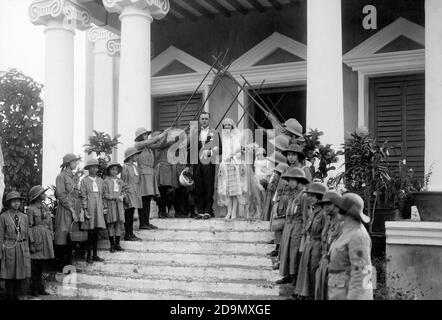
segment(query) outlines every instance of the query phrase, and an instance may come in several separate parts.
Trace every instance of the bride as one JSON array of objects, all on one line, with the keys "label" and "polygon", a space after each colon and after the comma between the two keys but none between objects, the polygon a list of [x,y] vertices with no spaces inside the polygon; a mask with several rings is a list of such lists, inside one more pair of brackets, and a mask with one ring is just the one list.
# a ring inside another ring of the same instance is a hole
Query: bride
[{"label": "bride", "polygon": [[222,121],[222,132],[221,136],[223,149],[222,156],[222,160],[219,166],[218,181],[218,186],[217,190],[218,196],[218,205],[227,207],[227,214],[225,219],[238,219],[239,205],[243,205],[241,195],[248,193],[248,186],[246,176],[246,167],[242,160],[242,137],[241,132],[237,129],[234,120],[227,118]]}]

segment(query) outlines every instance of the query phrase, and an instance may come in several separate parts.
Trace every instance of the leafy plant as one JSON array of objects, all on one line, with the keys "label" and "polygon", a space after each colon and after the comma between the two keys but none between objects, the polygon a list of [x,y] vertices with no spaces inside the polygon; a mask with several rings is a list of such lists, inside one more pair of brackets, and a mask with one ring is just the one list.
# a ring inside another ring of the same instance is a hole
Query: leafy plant
[{"label": "leafy plant", "polygon": [[392,208],[397,207],[398,203],[399,190],[398,181],[389,166],[388,159],[389,152],[388,141],[381,143],[371,136],[366,132],[358,130],[351,134],[344,144],[345,164],[345,171],[337,176],[335,183],[339,183],[343,181],[346,187],[347,191],[357,193],[364,199],[366,208],[373,223],[374,208]]},{"label": "leafy plant", "polygon": [[[318,161],[318,166],[314,168],[312,174],[314,179],[324,182],[328,175],[329,171],[337,170],[333,163],[337,163],[338,157],[344,153],[341,151],[336,152],[332,149],[330,144],[323,145],[320,140],[320,138],[323,134],[323,132],[316,129],[310,131],[304,135],[304,152],[306,155],[306,159],[314,165]],[[327,182],[332,183],[332,179]]]},{"label": "leafy plant", "polygon": [[6,193],[13,190],[26,194],[31,187],[41,183],[42,147],[42,130],[43,102],[40,96],[43,86],[35,81],[30,77],[15,69],[11,69],[0,75],[0,128],[1,146],[3,151],[4,161],[4,166],[3,170],[5,177]]},{"label": "leafy plant", "polygon": [[99,170],[97,175],[104,178],[107,164],[111,159],[112,154],[114,149],[116,149],[119,143],[118,139],[121,135],[118,135],[113,138],[108,134],[106,133],[93,130],[93,135],[89,137],[89,143],[84,145],[85,151],[88,155],[95,153],[99,164]]}]

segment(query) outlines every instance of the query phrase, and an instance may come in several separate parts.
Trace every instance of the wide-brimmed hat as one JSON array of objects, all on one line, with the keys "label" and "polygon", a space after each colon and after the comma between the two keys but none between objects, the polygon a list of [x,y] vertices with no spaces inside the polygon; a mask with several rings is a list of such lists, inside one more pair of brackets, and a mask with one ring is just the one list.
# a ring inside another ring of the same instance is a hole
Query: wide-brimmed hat
[{"label": "wide-brimmed hat", "polygon": [[131,156],[141,153],[141,151],[134,147],[130,147],[126,149],[124,153],[124,162],[127,162]]},{"label": "wide-brimmed hat", "polygon": [[293,118],[291,118],[286,121],[285,122],[283,125],[284,126],[286,130],[295,135],[301,137],[303,136],[303,128],[301,124],[295,119]]},{"label": "wide-brimmed hat", "polygon": [[62,165],[61,163],[60,167],[63,167],[69,164],[70,162],[75,161],[81,160],[81,157],[78,156],[72,153],[69,153],[63,156]]},{"label": "wide-brimmed hat", "polygon": [[274,143],[275,147],[281,151],[283,151],[287,150],[288,147],[290,142],[290,137],[286,136],[288,135],[281,134],[277,136],[276,136],[274,140]]},{"label": "wide-brimmed hat", "polygon": [[10,201],[14,199],[18,199],[22,200],[24,199],[19,192],[16,191],[12,191],[7,194],[4,203],[5,201],[5,204],[9,203]]},{"label": "wide-brimmed hat", "polygon": [[286,170],[286,171],[282,176],[283,179],[287,180],[291,178],[296,178],[298,181],[299,182],[303,184],[309,184],[310,182],[306,177],[305,172],[301,169],[297,167],[291,167]]},{"label": "wide-brimmed hat", "polygon": [[31,188],[29,192],[29,202],[31,202],[36,199],[42,194],[46,192],[48,189],[49,188],[44,188],[40,185],[36,185]]},{"label": "wide-brimmed hat", "polygon": [[331,198],[333,204],[334,204],[345,212],[345,214],[349,215],[353,217],[358,220],[362,221],[364,223],[370,223],[370,218],[363,213],[364,203],[363,199],[358,195],[354,193],[345,193],[342,197],[338,198]]},{"label": "wide-brimmed hat", "polygon": [[285,163],[280,163],[272,170],[279,172],[281,174],[282,174],[290,167]]},{"label": "wide-brimmed hat", "polygon": [[314,182],[310,184],[309,185],[305,191],[306,193],[310,193],[323,195],[328,191],[328,187],[324,184],[319,182]]},{"label": "wide-brimmed hat", "polygon": [[330,190],[326,192],[323,197],[322,200],[318,201],[317,204],[322,205],[329,203],[333,203],[332,200],[334,198],[338,198],[342,197],[340,193],[338,191],[332,190]]},{"label": "wide-brimmed hat", "polygon": [[138,128],[135,133],[135,141],[139,141],[138,140],[140,137],[141,136],[147,133],[149,134],[153,131],[149,130],[148,130],[142,127],[143,128]]},{"label": "wide-brimmed hat", "polygon": [[287,159],[281,152],[277,151],[276,151],[271,155],[266,157],[267,160],[272,161],[270,162],[277,164],[275,165],[282,163],[286,164],[287,163]]},{"label": "wide-brimmed hat", "polygon": [[122,166],[116,161],[109,161],[109,162],[106,166],[106,172],[108,173],[111,167],[115,167],[114,166],[118,168],[118,170],[119,174],[122,170]]},{"label": "wide-brimmed hat", "polygon": [[299,160],[302,160],[306,158],[306,156],[303,151],[303,147],[297,144],[292,144],[294,143],[290,144],[286,150],[282,151],[282,153],[285,157],[290,152],[296,153],[303,158]]},{"label": "wide-brimmed hat", "polygon": [[90,167],[95,166],[99,166],[99,163],[97,159],[91,159],[87,161],[85,166],[84,167],[85,170],[88,170]]}]

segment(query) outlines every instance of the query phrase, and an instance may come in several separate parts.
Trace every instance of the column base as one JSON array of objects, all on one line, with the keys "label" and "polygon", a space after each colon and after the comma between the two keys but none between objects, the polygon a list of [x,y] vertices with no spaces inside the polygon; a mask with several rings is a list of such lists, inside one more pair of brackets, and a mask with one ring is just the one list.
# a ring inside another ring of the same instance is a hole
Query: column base
[{"label": "column base", "polygon": [[416,300],[428,299],[433,300],[438,299],[442,299],[442,270],[441,266],[442,256],[442,222],[391,221],[386,223],[386,272],[386,281],[387,291],[391,299],[418,299]]}]

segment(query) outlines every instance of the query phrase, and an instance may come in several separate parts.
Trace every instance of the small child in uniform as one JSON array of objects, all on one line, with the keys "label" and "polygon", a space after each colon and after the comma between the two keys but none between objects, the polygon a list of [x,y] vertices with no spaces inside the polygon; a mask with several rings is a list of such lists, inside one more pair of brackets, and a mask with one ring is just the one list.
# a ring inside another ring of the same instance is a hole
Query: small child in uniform
[{"label": "small child in uniform", "polygon": [[80,186],[80,193],[82,209],[84,209],[85,221],[81,223],[81,228],[88,231],[87,254],[87,263],[93,263],[93,261],[100,262],[105,261],[97,255],[98,247],[98,231],[101,229],[106,229],[104,206],[103,201],[103,180],[97,176],[99,162],[97,160],[93,159],[87,162],[84,169],[89,171],[89,175],[82,179]]},{"label": "small child in uniform", "polygon": [[23,199],[19,192],[13,191],[7,194],[5,201],[5,205],[9,209],[0,215],[0,248],[1,252],[0,263],[0,278],[5,281],[6,296],[7,300],[18,300],[20,295],[20,288],[23,280],[31,277],[31,260],[29,248],[29,224],[27,215],[19,211]]},{"label": "small child in uniform", "polygon": [[45,193],[47,189],[44,189],[42,186],[38,185],[31,188],[29,192],[29,199],[30,205],[26,212],[29,220],[30,236],[31,266],[32,271],[31,282],[31,295],[35,296],[42,295],[48,295],[42,281],[42,276],[43,266],[45,261],[54,258],[53,237],[53,228],[50,210],[44,203],[46,197]]},{"label": "small child in uniform", "polygon": [[124,196],[123,188],[124,184],[123,180],[116,176],[122,171],[122,167],[118,162],[110,161],[107,166],[106,171],[107,176],[104,181],[103,188],[103,196],[107,213],[105,217],[110,243],[110,252],[123,251],[120,245],[121,230],[125,221],[125,215],[123,202]]}]

